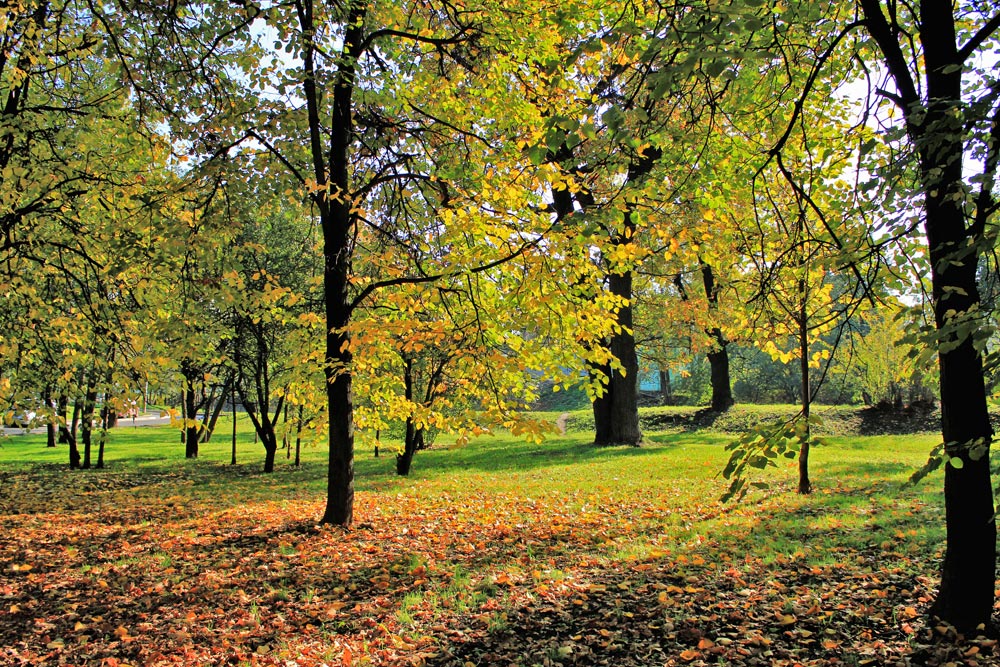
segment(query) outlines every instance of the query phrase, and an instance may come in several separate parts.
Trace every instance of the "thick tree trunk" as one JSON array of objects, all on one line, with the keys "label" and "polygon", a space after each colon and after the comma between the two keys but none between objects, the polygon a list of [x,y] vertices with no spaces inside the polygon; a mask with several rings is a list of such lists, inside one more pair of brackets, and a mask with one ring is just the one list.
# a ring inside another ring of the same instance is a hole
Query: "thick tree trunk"
[{"label": "thick tree trunk", "polygon": [[[734,404],[731,385],[728,350],[728,342],[720,328],[716,326],[707,331],[715,343],[715,349],[707,355],[711,372],[710,379],[712,388],[711,409],[719,412],[727,410]],[[718,308],[718,289],[711,265],[701,260],[701,271],[703,284],[709,309],[714,315]]]},{"label": "thick tree trunk", "polygon": [[273,430],[265,434],[261,438],[265,450],[264,473],[273,473],[275,466],[275,460],[277,449],[278,449],[276,435]]},{"label": "thick tree trunk", "polygon": [[[940,588],[930,612],[965,632],[974,632],[977,626],[990,624],[995,600],[996,566],[996,530],[989,450],[993,433],[989,419],[981,354],[975,347],[971,330],[955,331],[954,319],[970,313],[975,318],[981,302],[976,281],[979,254],[984,252],[983,228],[974,228],[964,215],[967,198],[963,181],[964,130],[962,118],[962,59],[959,55],[952,3],[926,3],[921,3],[920,37],[924,50],[927,103],[922,110],[914,95],[906,113],[908,135],[919,152],[924,202],[925,226],[932,270],[932,291],[937,329],[945,335],[939,350],[942,434],[948,455],[962,461],[960,468],[946,463],[944,487],[947,529],[947,543]],[[891,71],[899,84],[902,74],[897,66]],[[911,98],[903,88],[903,100]]]},{"label": "thick tree trunk", "polygon": [[624,298],[628,305],[622,306],[617,315],[621,330],[611,338],[609,348],[613,356],[618,359],[625,372],[607,367],[600,369],[610,377],[605,394],[594,401],[593,407],[595,422],[595,444],[602,446],[613,445],[623,445],[639,446],[641,439],[638,415],[638,361],[632,329],[633,319],[631,303],[632,295],[632,271],[609,274],[609,288],[612,294]]},{"label": "thick tree trunk", "polygon": [[[939,352],[942,435],[945,443],[957,443],[945,449],[949,457],[961,459],[961,468],[946,463],[944,485],[947,531],[947,543],[939,592],[930,612],[967,633],[991,621],[996,577],[996,529],[989,461],[989,450],[993,433],[989,418],[981,354],[976,350],[971,332],[959,333],[951,329],[954,314],[974,313],[981,302],[976,282],[977,258],[964,256],[969,241],[960,202],[963,201],[961,127],[954,127],[942,137],[935,135],[939,144],[924,147],[921,154],[925,183],[925,227],[930,248],[934,305],[937,329],[948,331],[946,341],[958,343],[952,348],[945,344]],[[947,106],[943,104],[930,107],[925,125],[931,128],[949,123]],[[952,261],[958,253],[963,253],[962,261]],[[947,89],[949,100],[958,96]]]},{"label": "thick tree trunk", "polygon": [[711,335],[715,338],[718,348],[714,351],[707,354],[710,366],[712,391],[711,410],[721,412],[727,410],[734,405],[734,400],[731,387],[730,368],[728,350],[728,343],[718,328],[712,330]]}]

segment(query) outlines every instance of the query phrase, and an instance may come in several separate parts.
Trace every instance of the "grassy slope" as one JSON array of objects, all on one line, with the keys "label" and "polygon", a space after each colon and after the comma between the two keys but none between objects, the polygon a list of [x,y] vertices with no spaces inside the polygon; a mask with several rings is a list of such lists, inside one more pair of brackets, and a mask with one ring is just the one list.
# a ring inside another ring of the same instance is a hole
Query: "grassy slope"
[{"label": "grassy slope", "polygon": [[[132,664],[283,664],[471,664],[825,664],[904,659],[923,638],[913,617],[928,600],[943,535],[939,474],[913,489],[902,484],[936,440],[933,435],[830,438],[812,459],[816,494],[802,498],[789,492],[792,468],[768,472],[777,489],[732,508],[719,505],[725,434],[692,431],[648,432],[645,448],[594,449],[579,430],[535,446],[498,435],[456,449],[444,443],[418,455],[411,479],[394,477],[392,457],[358,451],[357,529],[349,533],[313,525],[322,509],[324,451],[307,447],[301,470],[284,465],[270,477],[259,473],[262,451],[241,426],[240,466],[229,466],[228,424],[196,461],[186,461],[175,430],[117,429],[108,448],[109,470],[65,472],[65,449],[46,450],[42,436],[13,437],[0,448],[0,501],[9,512],[0,522],[0,664],[36,664],[68,658],[75,664],[109,659]],[[986,654],[991,644],[963,645]]]}]

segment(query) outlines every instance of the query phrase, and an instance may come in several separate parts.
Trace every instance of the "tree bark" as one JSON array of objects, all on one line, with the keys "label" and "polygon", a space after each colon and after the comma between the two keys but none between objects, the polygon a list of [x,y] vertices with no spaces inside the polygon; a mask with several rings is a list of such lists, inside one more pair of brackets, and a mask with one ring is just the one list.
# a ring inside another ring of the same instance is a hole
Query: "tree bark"
[{"label": "tree bark", "polygon": [[809,418],[812,397],[811,393],[809,371],[809,358],[808,321],[806,309],[806,287],[805,280],[800,280],[800,293],[802,297],[801,307],[799,313],[799,331],[801,391],[801,410],[804,423],[804,436],[801,441],[798,462],[798,494],[809,494],[812,490],[811,482],[809,476],[810,430]]},{"label": "tree bark", "polygon": [[73,415],[68,429],[64,429],[66,440],[69,446],[69,463],[71,469],[76,469],[81,467],[82,463],[76,436],[78,424],[82,407],[81,399],[77,398],[74,402]]},{"label": "tree bark", "polygon": [[56,415],[58,419],[58,444],[69,444],[69,439],[68,424],[67,419],[68,397],[62,392],[57,399]]},{"label": "tree bark", "polygon": [[231,389],[232,411],[233,424],[232,427],[231,458],[231,465],[237,465],[237,450],[236,446],[237,442],[237,422],[236,393],[235,381]]},{"label": "tree bark", "polygon": [[[329,429],[327,500],[321,522],[349,527],[353,520],[354,482],[354,434],[352,385],[353,359],[348,328],[352,314],[349,290],[351,235],[355,220],[351,211],[349,166],[353,124],[353,96],[355,81],[355,64],[362,53],[365,6],[359,2],[349,2],[343,45],[338,74],[332,90],[332,116],[328,140],[323,137],[323,122],[320,116],[320,94],[316,87],[315,62],[316,47],[310,42],[303,50],[303,89],[310,134],[310,148],[317,185],[337,197],[320,195],[316,198],[324,240],[324,295],[326,311],[326,377]],[[311,2],[306,2],[302,20],[302,32],[311,35],[314,30]],[[329,141],[328,157],[324,147]]]},{"label": "tree bark", "polygon": [[[955,626],[962,633],[974,632],[977,627],[991,625],[996,583],[996,526],[988,455],[993,434],[988,415],[982,358],[973,341],[971,326],[958,331],[954,319],[977,312],[981,301],[975,278],[985,230],[967,222],[965,207],[968,198],[963,180],[964,130],[962,79],[966,64],[958,48],[953,4],[942,2],[919,3],[919,38],[923,48],[924,86],[916,85],[896,38],[898,31],[890,24],[878,0],[859,0],[867,31],[877,45],[897,90],[896,102],[902,111],[909,140],[918,155],[923,202],[924,225],[930,257],[933,305],[939,338],[939,363],[942,428],[947,457],[944,479],[947,542],[940,589],[930,609],[931,614]],[[960,468],[950,464],[950,459],[961,460]]]},{"label": "tree bark", "polygon": [[206,427],[203,431],[201,439],[202,444],[210,441],[215,429],[219,418],[224,408],[225,398],[232,384],[232,377],[227,377],[221,389],[218,400],[214,402],[213,408],[206,407],[206,417],[211,411],[211,416],[206,421]]},{"label": "tree bark", "polygon": [[[715,342],[715,349],[707,354],[711,372],[710,379],[712,388],[711,409],[720,412],[728,410],[734,403],[731,384],[728,349],[728,342],[720,328],[716,326],[709,329],[709,334]],[[718,289],[711,265],[702,260],[701,265],[702,278],[710,313],[715,313],[718,308]]]},{"label": "tree bark", "polygon": [[608,378],[605,394],[594,401],[593,406],[595,422],[595,444],[600,446],[621,445],[639,446],[641,439],[638,414],[638,361],[633,333],[632,294],[632,271],[609,274],[609,288],[611,293],[624,299],[626,304],[618,310],[617,319],[621,329],[612,336],[609,347],[610,351],[620,362],[624,370],[612,370],[609,365],[600,369]]},{"label": "tree bark", "polygon": [[[406,418],[403,451],[396,456],[396,471],[398,476],[407,476],[411,468],[413,457],[417,450],[417,438],[421,430],[416,428],[412,415]],[[404,369],[403,375],[404,383],[404,397],[412,406],[414,394],[414,358],[403,355]]]},{"label": "tree bark", "polygon": [[88,379],[83,408],[82,418],[81,433],[83,445],[83,460],[80,466],[84,469],[89,469],[91,465],[92,435],[95,406],[96,404],[96,382],[92,379]]},{"label": "tree bark", "polygon": [[53,406],[53,396],[51,386],[47,385],[44,389],[43,394],[43,398],[44,404],[47,410],[53,410],[52,414],[48,416],[46,423],[46,446],[49,448],[55,448],[57,444],[57,426],[55,410],[55,406]]},{"label": "tree bark", "polygon": [[672,402],[672,390],[670,373],[669,369],[663,368],[659,368],[659,389],[661,404],[664,405],[670,405]]},{"label": "tree bark", "polygon": [[195,382],[196,371],[186,364],[182,364],[182,373],[185,383],[185,388],[183,400],[184,404],[184,431],[185,453],[186,458],[197,458],[199,454],[200,424],[197,419],[198,411],[198,403],[196,399]]}]

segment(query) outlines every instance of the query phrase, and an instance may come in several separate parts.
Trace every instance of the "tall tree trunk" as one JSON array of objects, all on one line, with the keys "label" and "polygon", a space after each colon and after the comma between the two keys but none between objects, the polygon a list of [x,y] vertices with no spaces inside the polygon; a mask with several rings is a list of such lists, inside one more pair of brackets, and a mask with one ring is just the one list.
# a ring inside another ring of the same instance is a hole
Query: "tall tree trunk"
[{"label": "tall tree trunk", "polygon": [[304,424],[303,419],[303,413],[304,407],[301,403],[298,407],[298,411],[296,425],[295,454],[294,463],[295,467],[300,467],[301,459],[300,460],[301,446],[301,435]]},{"label": "tall tree trunk", "polygon": [[[988,624],[992,616],[996,575],[996,531],[989,450],[993,433],[989,418],[982,360],[970,333],[957,332],[952,328],[954,313],[973,313],[979,306],[980,298],[976,280],[977,258],[963,257],[961,262],[951,260],[969,245],[961,202],[963,198],[961,127],[955,127],[936,147],[925,146],[921,154],[926,189],[925,228],[930,248],[934,308],[937,329],[948,331],[947,342],[958,342],[954,348],[943,344],[939,352],[942,435],[945,443],[957,443],[945,449],[949,457],[962,460],[961,468],[946,463],[944,481],[947,543],[940,589],[930,611],[966,633],[983,624]],[[926,126],[948,123],[945,103],[929,108]],[[956,99],[950,85],[943,92],[935,77],[927,76],[934,83],[927,93],[933,98],[935,93]],[[958,87],[958,75],[952,77]]]},{"label": "tall tree trunk", "polygon": [[237,465],[237,409],[236,407],[237,403],[236,390],[235,381],[231,389],[232,411],[233,424],[232,429],[231,458],[231,465]]},{"label": "tall tree trunk", "polygon": [[804,436],[801,441],[798,462],[799,479],[798,484],[798,494],[810,494],[812,489],[809,477],[810,427],[809,421],[811,402],[811,393],[809,371],[809,356],[808,323],[805,296],[805,283],[803,279],[800,283],[800,292],[803,296],[801,308],[799,312],[799,332],[801,391],[801,411],[805,429]]},{"label": "tall tree trunk", "polygon": [[[964,211],[968,198],[963,181],[964,142],[962,80],[969,55],[959,53],[953,3],[923,1],[919,6],[918,26],[923,59],[925,86],[917,86],[897,42],[898,31],[889,23],[878,0],[859,0],[866,28],[883,55],[883,62],[893,79],[911,145],[917,150],[924,201],[924,222],[930,258],[933,302],[939,338],[939,358],[942,434],[949,460],[945,467],[944,483],[947,535],[940,590],[931,607],[931,613],[966,633],[991,623],[995,594],[996,572],[996,531],[989,451],[993,434],[988,415],[982,358],[973,341],[972,327],[956,326],[956,319],[977,314],[981,302],[976,280],[979,255],[984,251],[985,207],[979,205],[969,225]],[[997,142],[993,141],[985,164],[996,158]],[[961,460],[959,468],[951,464],[950,459]],[[992,118],[994,128],[1000,123],[1000,118]]]},{"label": "tall tree trunk", "polygon": [[[354,484],[354,434],[352,385],[353,359],[348,328],[352,314],[352,304],[349,291],[351,235],[355,220],[350,199],[346,196],[328,197],[321,195],[317,199],[324,242],[324,292],[327,331],[325,357],[329,434],[327,501],[321,522],[349,527],[353,520]],[[342,58],[332,95],[332,121],[329,139],[323,137],[323,122],[320,116],[320,95],[315,82],[315,47],[311,42],[303,51],[303,90],[310,130],[310,147],[317,185],[331,193],[345,195],[351,192],[349,172],[356,60],[361,54],[365,8],[361,2],[350,2],[348,11]],[[312,14],[304,17],[303,30],[311,35],[315,28]]]}]

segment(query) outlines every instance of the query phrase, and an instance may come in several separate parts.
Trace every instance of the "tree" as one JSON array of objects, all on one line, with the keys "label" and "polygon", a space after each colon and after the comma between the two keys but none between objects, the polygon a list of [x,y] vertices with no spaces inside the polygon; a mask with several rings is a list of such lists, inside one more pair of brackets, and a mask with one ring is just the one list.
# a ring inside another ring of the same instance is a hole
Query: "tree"
[{"label": "tree", "polygon": [[[850,27],[865,36],[858,43],[860,55],[885,75],[883,81],[874,86],[877,97],[888,101],[902,113],[895,140],[909,148],[917,184],[908,194],[921,207],[923,228],[929,253],[936,334],[932,343],[938,350],[943,439],[945,444],[945,494],[947,542],[941,585],[930,612],[965,632],[991,622],[996,576],[996,531],[989,458],[992,430],[988,416],[982,354],[985,337],[977,278],[981,257],[992,246],[994,236],[990,223],[997,210],[995,190],[1000,153],[1000,83],[985,63],[996,46],[1000,17],[993,6],[970,3],[923,2],[919,6],[887,4],[874,0],[857,0],[861,19]],[[906,221],[900,221],[912,239],[918,231]]]}]

